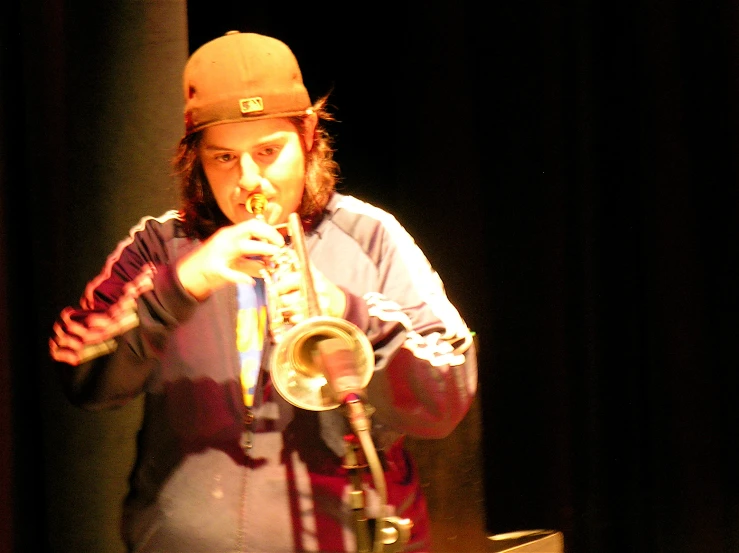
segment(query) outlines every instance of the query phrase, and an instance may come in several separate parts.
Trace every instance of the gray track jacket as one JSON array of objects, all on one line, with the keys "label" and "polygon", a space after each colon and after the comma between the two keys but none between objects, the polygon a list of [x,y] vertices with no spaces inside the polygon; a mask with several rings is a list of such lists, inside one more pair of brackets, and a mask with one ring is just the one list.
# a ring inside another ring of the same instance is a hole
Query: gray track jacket
[{"label": "gray track jacket", "polygon": [[[178,212],[171,211],[158,218],[143,218],[109,257],[101,273],[89,283],[78,306],[65,309],[54,329],[55,336],[74,335],[80,344],[72,350],[78,361],[60,364],[70,401],[90,410],[118,406],[145,392],[144,420],[139,432],[137,457],[124,510],[124,537],[132,551],[149,553],[351,551],[357,548],[353,512],[347,501],[351,487],[343,461],[349,430],[342,410],[310,411],[292,406],[272,388],[269,376],[269,346],[264,352],[254,406],[253,448],[245,452],[241,447],[245,410],[239,377],[240,365],[236,342],[236,286],[226,287],[199,303],[182,288],[174,272],[175,261],[197,245],[182,234]],[[367,334],[375,353],[375,369],[365,394],[372,409],[372,435],[385,471],[388,512],[411,519],[414,527],[406,551],[426,551],[429,535],[426,507],[412,460],[402,445],[402,435],[436,439],[447,436],[466,414],[477,388],[476,356],[469,329],[447,297],[440,279],[406,230],[389,213],[350,196],[335,193],[319,225],[305,236],[311,263],[347,293],[346,318]],[[370,478],[364,477],[367,517],[377,512],[377,497]],[[135,298],[135,308],[121,309],[124,298]]]}]

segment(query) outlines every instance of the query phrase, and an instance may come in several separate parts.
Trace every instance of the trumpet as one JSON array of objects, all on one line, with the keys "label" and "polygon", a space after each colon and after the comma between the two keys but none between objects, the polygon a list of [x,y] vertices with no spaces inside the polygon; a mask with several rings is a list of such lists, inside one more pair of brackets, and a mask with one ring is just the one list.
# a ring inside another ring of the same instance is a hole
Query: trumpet
[{"label": "trumpet", "polygon": [[[317,411],[333,409],[342,405],[341,397],[347,392],[365,389],[374,372],[374,351],[366,335],[354,324],[343,319],[323,315],[313,283],[301,220],[297,213],[291,213],[288,219],[287,228],[291,243],[269,262],[262,274],[265,284],[270,333],[274,346],[270,363],[271,379],[276,389],[287,401],[300,408]],[[287,271],[300,273],[301,286],[300,295],[301,301],[297,313],[283,308],[275,291],[277,280]],[[247,199],[246,208],[258,217],[262,217],[267,202],[263,194],[254,194]],[[344,375],[338,378],[330,378],[325,369],[325,361],[329,356],[345,365]]]},{"label": "trumpet", "polygon": [[[369,538],[369,522],[364,516],[364,491],[356,472],[362,467],[356,461],[353,442],[347,441],[346,465],[353,478],[354,490],[351,494],[351,504],[354,511],[358,553],[392,553],[402,550],[409,539],[413,523],[409,519],[386,515],[387,488],[381,463],[370,434],[371,426],[369,419],[372,409],[362,401],[361,393],[371,380],[374,370],[374,351],[368,338],[355,324],[340,318],[323,315],[313,283],[302,224],[298,213],[291,213],[288,219],[287,230],[291,243],[269,262],[262,274],[265,284],[270,335],[274,345],[269,364],[271,380],[278,393],[292,405],[306,410],[321,411],[344,407],[346,416],[364,454],[380,499],[380,512],[375,524],[373,538]],[[300,274],[302,307],[298,323],[292,323],[294,313],[287,313],[281,307],[274,286],[284,271],[295,271]],[[261,219],[268,200],[263,194],[257,193],[247,198],[246,209]]]}]

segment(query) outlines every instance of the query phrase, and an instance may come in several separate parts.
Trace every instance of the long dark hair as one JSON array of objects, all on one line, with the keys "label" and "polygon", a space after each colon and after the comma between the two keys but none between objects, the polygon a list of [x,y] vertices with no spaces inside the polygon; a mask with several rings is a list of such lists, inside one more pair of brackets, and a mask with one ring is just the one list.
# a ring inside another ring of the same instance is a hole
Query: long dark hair
[{"label": "long dark hair", "polygon": [[[184,136],[180,142],[173,163],[174,169],[180,180],[181,214],[184,232],[191,238],[206,239],[218,229],[231,223],[218,206],[199,159],[198,150],[202,137],[202,131]],[[306,172],[304,192],[299,209],[300,216],[309,225],[316,223],[320,218],[335,188],[338,177],[339,168],[333,157],[333,141],[322,121],[333,121],[334,119],[327,109],[327,95],[314,102],[313,109],[318,116],[318,122],[315,128],[312,149],[306,153]],[[305,149],[305,116],[290,118],[300,135]]]}]

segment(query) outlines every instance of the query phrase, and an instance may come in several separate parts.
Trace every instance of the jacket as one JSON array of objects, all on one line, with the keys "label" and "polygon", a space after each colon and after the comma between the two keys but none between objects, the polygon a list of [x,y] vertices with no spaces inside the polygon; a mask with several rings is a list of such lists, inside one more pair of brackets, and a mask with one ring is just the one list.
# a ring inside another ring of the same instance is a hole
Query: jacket
[{"label": "jacket", "polygon": [[[445,438],[467,413],[477,388],[476,353],[470,330],[446,295],[442,282],[410,235],[391,214],[354,197],[335,193],[318,225],[304,236],[311,263],[347,293],[345,318],[367,335],[374,353],[373,372],[365,393],[372,437],[386,485],[384,507],[370,470],[357,470],[346,458],[351,446],[362,457],[342,409],[313,410],[296,407],[275,390],[269,375],[272,345],[267,338],[257,351],[259,373],[249,392],[251,405],[246,408],[237,331],[240,309],[237,285],[224,287],[200,303],[183,289],[174,270],[176,261],[197,246],[198,241],[183,235],[179,211],[142,219],[110,255],[100,273],[88,284],[78,306],[66,308],[54,328],[54,338],[75,336],[74,362],[61,363],[66,392],[73,403],[88,409],[113,408],[145,393],[144,412],[123,520],[123,536],[131,552],[146,553],[349,551],[357,549],[357,522],[385,513],[413,522],[405,551],[423,551],[429,548],[428,514],[413,460],[403,446],[403,436]],[[257,310],[266,307],[262,286],[256,286]],[[356,489],[365,492],[358,507]]]}]

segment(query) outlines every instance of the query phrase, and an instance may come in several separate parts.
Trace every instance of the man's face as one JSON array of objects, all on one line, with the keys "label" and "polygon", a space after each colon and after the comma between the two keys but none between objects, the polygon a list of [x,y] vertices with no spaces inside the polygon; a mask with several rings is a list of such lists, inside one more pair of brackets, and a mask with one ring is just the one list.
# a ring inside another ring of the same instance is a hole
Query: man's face
[{"label": "man's face", "polygon": [[246,209],[245,203],[248,197],[255,192],[263,193],[272,207],[279,205],[281,209],[266,208],[267,220],[272,225],[285,222],[289,214],[298,209],[303,194],[305,174],[305,153],[300,136],[294,124],[289,119],[278,118],[222,124],[204,129],[199,154],[205,173],[219,207],[231,222],[237,223],[255,216]]}]

